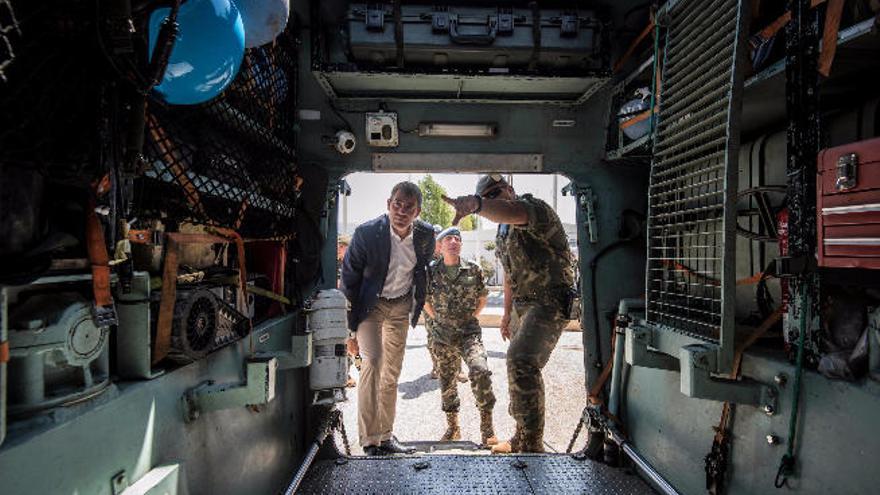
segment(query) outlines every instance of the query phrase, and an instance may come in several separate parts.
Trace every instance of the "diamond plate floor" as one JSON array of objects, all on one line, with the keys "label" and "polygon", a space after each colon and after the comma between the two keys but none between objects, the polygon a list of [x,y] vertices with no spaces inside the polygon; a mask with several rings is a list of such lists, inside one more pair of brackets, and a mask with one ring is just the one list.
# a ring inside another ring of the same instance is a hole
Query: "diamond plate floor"
[{"label": "diamond plate floor", "polygon": [[638,477],[597,462],[577,460],[567,455],[541,455],[491,456],[456,455],[435,455],[389,458],[376,458],[358,457],[316,462],[311,468],[297,493],[308,494],[444,494],[453,493],[457,495],[494,493],[515,494],[576,494],[609,495],[654,494],[653,490]]}]

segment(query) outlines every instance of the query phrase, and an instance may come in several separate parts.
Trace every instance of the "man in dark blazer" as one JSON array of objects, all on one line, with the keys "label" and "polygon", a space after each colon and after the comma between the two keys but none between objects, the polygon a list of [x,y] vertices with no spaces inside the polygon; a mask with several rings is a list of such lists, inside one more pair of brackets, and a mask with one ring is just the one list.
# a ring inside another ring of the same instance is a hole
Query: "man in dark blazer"
[{"label": "man in dark blazer", "polygon": [[416,219],[421,211],[422,196],[419,187],[409,181],[395,184],[387,203],[388,213],[358,226],[344,258],[341,276],[342,289],[352,306],[347,317],[350,336],[348,343],[349,353],[362,355],[362,365],[358,388],[358,421],[360,442],[367,456],[414,452],[399,443],[392,433],[396,409],[397,385],[402,366],[408,328],[416,325],[424,304],[426,292],[426,269],[434,251],[434,231],[431,225]]}]

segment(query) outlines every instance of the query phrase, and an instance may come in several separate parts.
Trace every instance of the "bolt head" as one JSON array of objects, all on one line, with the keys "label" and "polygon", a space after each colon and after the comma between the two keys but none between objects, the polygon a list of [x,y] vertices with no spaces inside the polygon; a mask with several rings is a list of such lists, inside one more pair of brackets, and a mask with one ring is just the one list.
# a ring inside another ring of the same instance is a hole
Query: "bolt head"
[{"label": "bolt head", "polygon": [[788,379],[787,375],[783,374],[784,373],[779,373],[774,377],[774,381],[778,386],[782,387],[786,385]]},{"label": "bolt head", "polygon": [[773,434],[770,434],[766,435],[766,440],[769,445],[775,445],[779,444],[779,437]]},{"label": "bolt head", "polygon": [[768,415],[772,415],[775,413],[775,409],[772,405],[768,404],[763,406],[762,410]]}]

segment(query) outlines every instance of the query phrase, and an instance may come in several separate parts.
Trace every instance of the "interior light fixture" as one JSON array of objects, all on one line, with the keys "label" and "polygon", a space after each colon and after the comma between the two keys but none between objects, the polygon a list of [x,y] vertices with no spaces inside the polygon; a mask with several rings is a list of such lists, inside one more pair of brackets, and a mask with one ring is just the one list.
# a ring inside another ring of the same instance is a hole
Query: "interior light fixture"
[{"label": "interior light fixture", "polygon": [[418,124],[418,135],[421,137],[472,137],[485,138],[494,137],[497,132],[497,123],[444,123],[424,122]]}]

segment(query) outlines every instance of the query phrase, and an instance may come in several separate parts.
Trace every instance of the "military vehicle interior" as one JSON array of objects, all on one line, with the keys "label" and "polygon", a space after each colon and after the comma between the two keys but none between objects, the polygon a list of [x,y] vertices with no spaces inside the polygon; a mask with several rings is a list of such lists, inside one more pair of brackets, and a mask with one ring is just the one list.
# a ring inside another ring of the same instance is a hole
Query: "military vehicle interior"
[{"label": "military vehicle interior", "polygon": [[[12,494],[385,493],[876,493],[872,461],[880,454],[876,416],[880,401],[880,3],[875,0],[455,1],[241,0],[0,0],[0,492]],[[354,173],[560,174],[560,188],[575,200],[586,408],[571,428],[576,440],[567,453],[491,455],[419,454],[378,458],[350,454],[340,413],[348,367],[344,298],[336,290],[340,199],[352,193],[345,176]]]}]

